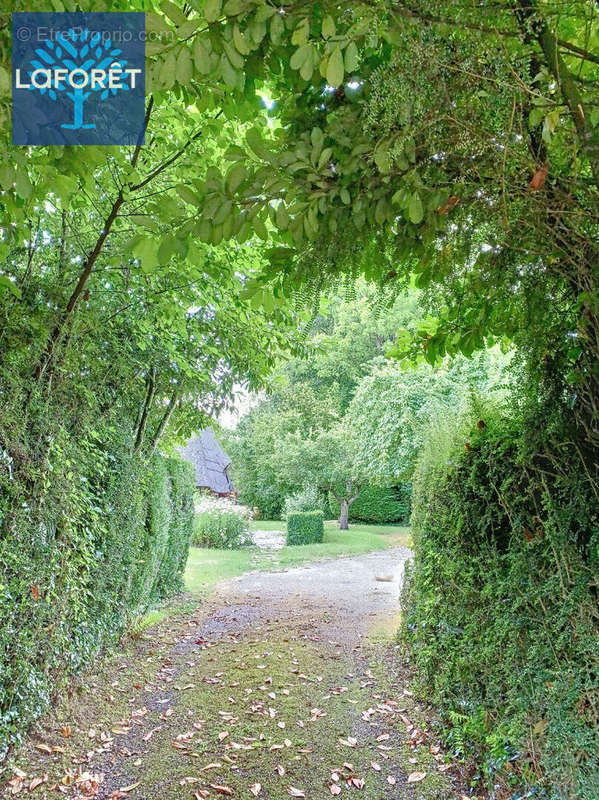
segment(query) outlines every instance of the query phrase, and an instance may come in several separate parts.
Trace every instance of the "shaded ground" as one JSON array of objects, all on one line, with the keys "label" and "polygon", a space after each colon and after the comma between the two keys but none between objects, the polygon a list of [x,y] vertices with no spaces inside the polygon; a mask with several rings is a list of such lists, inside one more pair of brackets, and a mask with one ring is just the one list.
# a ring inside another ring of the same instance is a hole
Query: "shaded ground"
[{"label": "shaded ground", "polygon": [[169,617],[142,634],[118,657],[109,659],[33,731],[28,744],[14,757],[7,795],[89,797],[120,799],[258,797],[273,800],[296,797],[320,800],[334,796],[389,800],[397,798],[461,798],[453,777],[454,770],[427,729],[427,715],[414,703],[390,633],[397,628],[399,587],[409,549],[398,547],[386,551],[323,562],[282,572],[251,573],[219,585],[207,601],[180,599]]}]

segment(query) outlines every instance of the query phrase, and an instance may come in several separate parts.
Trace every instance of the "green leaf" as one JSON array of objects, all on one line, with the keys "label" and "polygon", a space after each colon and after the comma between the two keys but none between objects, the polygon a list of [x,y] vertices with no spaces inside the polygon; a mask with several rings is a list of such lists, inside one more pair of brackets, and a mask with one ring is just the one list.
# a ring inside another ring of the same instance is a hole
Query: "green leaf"
[{"label": "green leaf", "polygon": [[271,20],[270,27],[270,36],[271,40],[274,45],[278,45],[281,43],[283,34],[284,34],[285,26],[281,16],[278,12],[274,14]]},{"label": "green leaf", "polygon": [[211,70],[210,53],[206,44],[202,38],[199,36],[195,38],[193,46],[193,58],[196,69],[202,74],[208,74]]},{"label": "green leaf", "polygon": [[308,45],[309,49],[309,53],[307,58],[305,60],[300,69],[300,75],[303,80],[308,81],[311,79],[313,73],[314,67],[313,55],[314,51],[311,45]]},{"label": "green leaf", "polygon": [[237,70],[244,68],[245,61],[242,55],[237,51],[233,45],[227,42],[223,42],[223,48],[232,66]]},{"label": "green leaf", "polygon": [[142,238],[135,247],[133,251],[134,256],[140,260],[142,271],[145,273],[152,272],[158,265],[158,249],[154,238]]},{"label": "green leaf", "polygon": [[260,129],[253,127],[246,134],[246,141],[251,149],[259,158],[266,159],[269,154],[261,135]]},{"label": "green leaf", "polygon": [[266,256],[271,262],[279,264],[289,262],[295,254],[295,252],[292,248],[284,247],[275,247],[266,251]]},{"label": "green leaf", "polygon": [[326,39],[328,39],[335,36],[336,30],[335,22],[331,16],[328,15],[324,17],[322,24],[322,36]]},{"label": "green leaf", "polygon": [[246,39],[244,35],[237,24],[235,24],[233,30],[233,39],[235,46],[239,53],[243,55],[247,55],[250,53],[250,49],[247,43]]},{"label": "green leaf", "polygon": [[65,204],[78,189],[78,182],[75,178],[65,175],[55,175],[51,183],[52,190]]},{"label": "green leaf", "polygon": [[311,44],[305,44],[296,50],[291,57],[289,64],[291,69],[298,70],[303,66],[305,62],[311,55]]},{"label": "green leaf", "polygon": [[0,164],[0,186],[3,190],[7,190],[11,188],[15,180],[15,170],[13,166],[7,163]]},{"label": "green leaf", "polygon": [[342,187],[340,190],[340,198],[342,202],[346,205],[349,205],[351,201],[350,194],[346,187]]},{"label": "green leaf", "polygon": [[244,5],[242,0],[227,0],[227,2],[225,3],[223,11],[228,16],[234,16],[241,13],[244,9]]},{"label": "green leaf", "polygon": [[275,216],[277,227],[281,230],[285,230],[288,228],[290,219],[285,205],[282,201],[277,207],[276,211]]},{"label": "green leaf", "polygon": [[225,183],[227,190],[230,194],[234,194],[246,176],[246,170],[244,165],[237,161],[230,169],[227,175]]},{"label": "green leaf", "polygon": [[375,219],[378,224],[382,224],[386,221],[389,209],[389,207],[386,199],[387,198],[383,197],[378,200],[375,210]]},{"label": "green leaf", "polygon": [[408,208],[408,212],[410,221],[415,224],[421,223],[424,218],[424,211],[422,202],[418,192],[414,192],[411,196]]},{"label": "green leaf", "polygon": [[176,68],[176,78],[178,83],[182,85],[186,85],[191,81],[193,74],[192,57],[189,49],[185,46],[183,46],[180,51],[177,57]]},{"label": "green leaf", "polygon": [[198,206],[200,205],[199,201],[195,193],[188,187],[185,185],[181,184],[176,187],[176,191],[184,202]]},{"label": "green leaf", "polygon": [[388,145],[386,143],[377,147],[374,153],[374,160],[377,166],[382,173],[388,173],[391,168],[391,160]]},{"label": "green leaf", "polygon": [[158,259],[161,265],[166,265],[170,260],[175,251],[175,244],[174,237],[169,235],[164,238],[160,244],[158,251]]},{"label": "green leaf", "polygon": [[174,52],[170,51],[165,58],[160,67],[159,76],[160,85],[166,89],[172,88],[175,82],[176,70],[176,57]]},{"label": "green leaf", "polygon": [[329,57],[326,72],[326,79],[328,84],[333,87],[336,88],[342,84],[344,75],[344,63],[342,54],[340,48],[336,47]]},{"label": "green leaf", "polygon": [[161,16],[153,12],[145,12],[145,26],[147,32],[156,33],[160,35],[165,35],[169,36],[173,34],[173,29],[165,21]]},{"label": "green leaf", "polygon": [[176,5],[168,0],[162,0],[160,7],[164,14],[170,18],[177,26],[181,26],[187,21],[185,16]]},{"label": "green leaf", "polygon": [[17,194],[22,198],[26,200],[31,196],[32,190],[32,186],[25,168],[22,167],[17,170],[15,183]]},{"label": "green leaf", "polygon": [[297,26],[294,31],[291,38],[291,43],[297,46],[301,46],[307,43],[309,38],[309,20],[305,17]]},{"label": "green leaf", "polygon": [[221,13],[222,7],[222,0],[205,0],[203,11],[205,19],[210,23],[214,22],[218,19]]},{"label": "green leaf", "polygon": [[230,88],[235,88],[237,81],[237,72],[225,54],[223,53],[220,60],[220,66],[221,74],[226,85]]},{"label": "green leaf", "polygon": [[0,274],[0,287],[11,292],[16,298],[20,299],[22,295],[20,288],[15,284],[12,281],[8,276]]},{"label": "green leaf", "polygon": [[264,240],[264,241],[268,240],[268,232],[265,224],[260,217],[255,217],[252,221],[252,225],[254,230],[260,238]]},{"label": "green leaf", "polygon": [[345,50],[344,57],[344,61],[345,69],[346,73],[350,73],[354,71],[357,67],[359,62],[359,57],[357,45],[352,40]]}]

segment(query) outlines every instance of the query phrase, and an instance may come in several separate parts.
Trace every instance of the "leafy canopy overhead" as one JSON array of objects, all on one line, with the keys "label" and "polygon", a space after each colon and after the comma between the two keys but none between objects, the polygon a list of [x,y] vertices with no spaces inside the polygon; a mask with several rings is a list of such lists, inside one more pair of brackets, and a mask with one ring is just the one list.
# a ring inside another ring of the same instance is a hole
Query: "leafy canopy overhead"
[{"label": "leafy canopy overhead", "polygon": [[[399,341],[396,354],[435,361],[448,353],[470,353],[497,340],[517,341],[540,363],[549,347],[556,352],[556,375],[577,387],[577,397],[588,406],[599,380],[596,363],[597,296],[593,268],[597,261],[596,211],[599,181],[597,8],[588,2],[528,1],[489,6],[481,20],[480,4],[418,1],[270,3],[266,0],[196,0],[184,6],[167,1],[142,4],[148,13],[148,145],[131,154],[127,148],[6,148],[0,173],[4,219],[2,256],[28,237],[36,205],[47,200],[76,207],[85,192],[102,208],[109,243],[112,229],[130,231],[129,247],[146,273],[178,271],[198,243],[265,241],[269,245],[267,262],[245,282],[246,299],[270,313],[301,287],[312,295],[327,282],[360,273],[393,291],[411,278],[429,291],[436,322]],[[8,119],[9,62],[8,17],[4,17],[0,79],[5,123]],[[79,283],[102,263],[84,261]],[[55,8],[77,10],[77,0],[55,0]],[[1,277],[5,290],[19,292],[8,272]],[[115,10],[119,3],[103,0],[93,10]],[[109,172],[115,179],[110,190],[98,177]],[[80,295],[69,300],[70,315]]]}]

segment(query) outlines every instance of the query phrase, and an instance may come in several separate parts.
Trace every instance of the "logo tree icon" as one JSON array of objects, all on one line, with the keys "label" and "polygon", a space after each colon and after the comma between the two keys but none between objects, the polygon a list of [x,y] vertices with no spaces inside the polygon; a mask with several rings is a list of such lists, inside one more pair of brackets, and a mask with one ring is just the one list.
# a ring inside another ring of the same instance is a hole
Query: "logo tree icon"
[{"label": "logo tree icon", "polygon": [[[128,62],[122,59],[116,60],[123,52],[118,49],[112,49],[112,42],[110,38],[103,40],[100,32],[94,32],[91,37],[87,28],[78,34],[72,27],[65,36],[62,32],[56,36],[56,42],[50,41],[45,42],[45,49],[39,48],[34,51],[42,61],[32,59],[30,63],[37,70],[43,70],[63,68],[70,73],[75,70],[82,70],[87,73],[93,70],[123,69]],[[121,82],[117,87],[107,88],[107,82],[88,81],[87,85],[72,86],[66,81],[55,81],[54,87],[39,87],[32,84],[29,88],[43,95],[47,92],[52,101],[57,99],[57,91],[65,92],[74,105],[73,123],[63,123],[60,127],[72,130],[96,128],[94,123],[83,124],[83,105],[92,92],[101,92],[100,99],[105,100],[110,93],[115,94],[121,89],[128,90],[129,86]],[[81,73],[76,73],[79,80],[72,82],[82,84]]]}]

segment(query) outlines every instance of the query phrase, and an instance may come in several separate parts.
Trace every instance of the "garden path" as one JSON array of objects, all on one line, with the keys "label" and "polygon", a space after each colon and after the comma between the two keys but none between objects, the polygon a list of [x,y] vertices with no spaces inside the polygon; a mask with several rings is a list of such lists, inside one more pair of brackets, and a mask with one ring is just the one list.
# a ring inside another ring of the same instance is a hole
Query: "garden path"
[{"label": "garden path", "polygon": [[18,794],[49,799],[60,796],[117,800],[200,800],[226,797],[286,800],[290,797],[323,800],[332,796],[370,800],[457,800],[464,796],[458,767],[444,755],[433,732],[430,710],[413,698],[409,676],[394,640],[399,614],[398,596],[409,549],[400,547],[361,556],[331,560],[280,572],[253,572],[218,585],[211,595],[199,602],[197,596],[177,599],[164,619],[129,642],[122,654],[104,661],[38,726],[13,762]]}]

